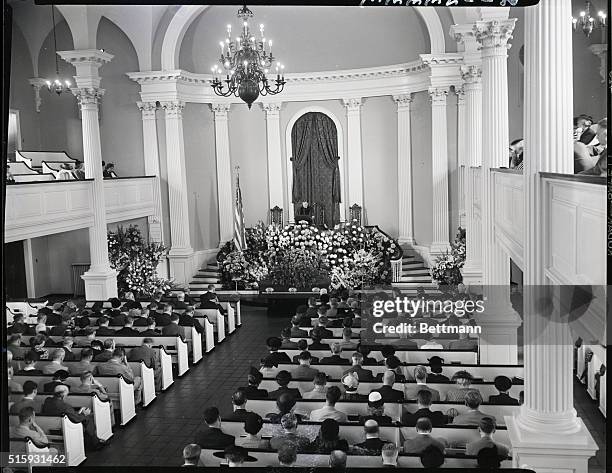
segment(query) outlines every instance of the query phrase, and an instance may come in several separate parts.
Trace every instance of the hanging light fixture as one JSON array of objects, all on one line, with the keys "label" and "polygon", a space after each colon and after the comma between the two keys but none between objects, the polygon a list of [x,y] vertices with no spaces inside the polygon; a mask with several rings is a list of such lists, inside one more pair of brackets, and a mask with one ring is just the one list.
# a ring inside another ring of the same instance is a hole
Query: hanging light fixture
[{"label": "hanging light fixture", "polygon": [[69,80],[61,81],[59,77],[59,71],[57,49],[56,33],[56,29],[54,15],[54,6],[51,4],[52,16],[53,37],[54,43],[54,48],[55,68],[56,76],[54,82],[47,80],[46,83],[47,87],[50,92],[55,92],[60,96],[65,90],[69,90],[71,84]]},{"label": "hanging light fixture", "polygon": [[[227,25],[225,40],[220,42],[221,55],[220,59],[221,67],[215,64],[211,69],[213,76],[211,84],[215,93],[219,96],[227,97],[233,95],[243,100],[250,109],[253,102],[261,95],[274,95],[283,91],[285,83],[284,74],[284,65],[275,60],[272,54],[272,40],[264,38],[264,24],[259,25],[259,38],[250,32],[248,19],[253,17],[252,11],[248,9],[245,3],[236,16],[242,20],[241,34],[232,42],[231,35],[232,30],[231,25]],[[273,68],[277,75],[272,88],[266,76]],[[225,80],[219,79],[222,74],[226,76]]]},{"label": "hanging light fixture", "polygon": [[573,28],[575,32],[579,27],[587,37],[590,37],[594,29],[599,28],[603,31],[607,23],[607,16],[604,11],[599,11],[596,17],[591,16],[590,10],[591,8],[591,1],[586,1],[585,9],[579,12],[579,18],[572,17]]}]

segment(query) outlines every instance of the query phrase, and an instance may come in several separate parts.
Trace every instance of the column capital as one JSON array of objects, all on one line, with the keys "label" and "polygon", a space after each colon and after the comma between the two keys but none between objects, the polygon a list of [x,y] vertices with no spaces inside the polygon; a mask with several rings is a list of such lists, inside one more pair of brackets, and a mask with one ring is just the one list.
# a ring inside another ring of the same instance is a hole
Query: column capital
[{"label": "column capital", "polygon": [[182,114],[185,106],[185,102],[178,100],[173,100],[171,101],[167,101],[161,102],[161,105],[165,111],[166,118],[173,118],[175,119],[182,118]]},{"label": "column capital", "polygon": [[97,88],[93,87],[89,88],[84,87],[80,88],[76,87],[70,89],[73,94],[77,99],[78,102],[81,107],[89,105],[93,105],[97,106],[101,97],[105,94],[105,89]]},{"label": "column capital", "polygon": [[46,83],[45,79],[37,77],[38,78],[32,78],[28,80],[28,81],[34,90],[35,96],[35,106],[36,112],[40,112],[40,108],[42,101],[40,94],[40,89],[47,84]]},{"label": "column capital", "polygon": [[155,102],[139,101],[138,100],[137,105],[142,114],[143,121],[145,119],[150,119],[154,120],[156,117],[156,111],[157,107]]},{"label": "column capital", "polygon": [[496,50],[498,49],[504,52],[510,48],[509,40],[512,39],[512,33],[515,27],[516,19],[483,21],[478,21],[474,24],[473,29],[476,39],[480,45],[480,49],[485,50]]},{"label": "column capital", "polygon": [[85,88],[99,87],[100,83],[100,79],[98,69],[104,64],[109,62],[114,56],[99,49],[59,51],[56,53],[65,61],[75,66],[76,70],[75,80],[77,87],[87,87]]},{"label": "column capital", "polygon": [[458,105],[461,106],[465,105],[465,90],[463,85],[460,87],[456,87],[455,90],[456,96],[457,94]]},{"label": "column capital", "polygon": [[211,108],[214,113],[215,119],[218,118],[227,117],[227,113],[230,109],[231,105],[230,103],[223,103],[218,102],[214,103],[211,103]]},{"label": "column capital", "polygon": [[279,114],[281,107],[282,103],[281,102],[278,102],[274,103],[261,103],[262,109],[266,112],[266,116],[273,114]]},{"label": "column capital", "polygon": [[348,112],[352,112],[359,111],[362,104],[362,98],[345,98],[347,99],[342,99],[343,101],[344,106],[346,107]]},{"label": "column capital", "polygon": [[463,80],[466,84],[471,84],[480,83],[482,75],[482,68],[478,65],[467,65],[460,68],[461,76]]},{"label": "column capital", "polygon": [[431,99],[432,105],[446,105],[447,98],[448,92],[448,88],[444,87],[430,87],[428,91]]},{"label": "column capital", "polygon": [[395,95],[393,96],[393,100],[397,103],[398,111],[402,110],[407,109],[409,110],[411,102],[413,101],[413,97],[412,93],[407,93],[409,94]]}]

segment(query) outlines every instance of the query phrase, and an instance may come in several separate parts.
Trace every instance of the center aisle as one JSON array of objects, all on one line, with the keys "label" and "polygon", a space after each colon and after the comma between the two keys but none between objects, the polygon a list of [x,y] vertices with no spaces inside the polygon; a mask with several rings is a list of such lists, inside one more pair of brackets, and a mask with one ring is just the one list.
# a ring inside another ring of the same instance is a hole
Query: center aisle
[{"label": "center aisle", "polygon": [[197,365],[191,367],[183,378],[176,378],[173,386],[163,393],[147,408],[138,411],[138,415],[127,427],[116,429],[111,445],[97,452],[90,452],[84,466],[180,466],[182,462],[182,450],[185,445],[192,443],[197,432],[203,424],[203,412],[206,407],[215,406],[219,408],[222,417],[232,411],[231,397],[237,387],[246,385],[250,364],[259,367],[259,360],[267,353],[265,340],[272,334],[277,333],[290,322],[286,318],[268,318],[265,308],[249,307],[242,305],[242,325],[237,332],[220,344]]}]

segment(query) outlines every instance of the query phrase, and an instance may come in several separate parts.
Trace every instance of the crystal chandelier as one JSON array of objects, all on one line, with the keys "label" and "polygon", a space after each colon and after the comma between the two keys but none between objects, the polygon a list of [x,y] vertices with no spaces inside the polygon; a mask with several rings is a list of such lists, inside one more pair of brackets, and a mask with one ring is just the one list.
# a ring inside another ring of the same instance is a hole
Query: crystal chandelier
[{"label": "crystal chandelier", "polygon": [[573,28],[576,32],[579,26],[587,37],[589,37],[595,28],[601,28],[603,36],[603,31],[606,26],[606,15],[603,11],[599,11],[596,18],[591,16],[590,12],[591,2],[586,0],[585,10],[580,11],[579,18],[572,18]]},{"label": "crystal chandelier", "polygon": [[70,81],[66,80],[62,82],[59,78],[59,72],[57,52],[56,29],[55,25],[54,12],[54,7],[55,6],[51,5],[52,13],[53,36],[54,44],[54,53],[55,61],[56,77],[54,81],[52,82],[48,80],[46,82],[47,87],[50,92],[55,92],[60,96],[65,90],[69,90],[71,85]]},{"label": "crystal chandelier", "polygon": [[[284,74],[284,65],[280,64],[272,55],[272,40],[265,41],[263,23],[259,27],[259,39],[249,31],[248,19],[254,17],[252,12],[245,4],[236,14],[242,21],[241,35],[232,41],[231,36],[232,26],[227,24],[227,38],[219,43],[221,50],[220,62],[222,67],[216,65],[212,67],[213,80],[211,84],[215,93],[220,96],[227,97],[233,95],[243,100],[250,110],[252,103],[260,96],[279,94],[284,88],[285,83]],[[274,66],[276,75],[275,86],[271,87],[266,76]],[[223,73],[227,77],[223,80],[219,79]]]}]

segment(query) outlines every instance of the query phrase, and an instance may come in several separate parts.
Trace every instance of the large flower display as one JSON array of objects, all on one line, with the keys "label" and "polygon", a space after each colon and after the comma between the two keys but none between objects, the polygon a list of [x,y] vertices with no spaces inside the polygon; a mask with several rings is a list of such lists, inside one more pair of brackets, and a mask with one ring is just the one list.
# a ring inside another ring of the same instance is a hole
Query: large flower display
[{"label": "large flower display", "polygon": [[353,288],[369,284],[391,282],[390,260],[398,255],[399,248],[396,242],[376,229],[363,227],[354,222],[343,224],[331,230],[323,230],[303,222],[298,224],[285,226],[271,225],[267,227],[261,222],[254,227],[246,229],[247,248],[242,251],[236,250],[230,242],[220,252],[218,258],[222,268],[224,284],[229,286],[230,282],[240,280],[242,286],[256,287],[263,281],[279,286],[306,289],[325,281],[334,288]]},{"label": "large flower display", "polygon": [[108,231],[108,247],[110,266],[118,272],[117,279],[119,294],[130,290],[140,297],[146,297],[151,296],[158,290],[166,291],[171,287],[170,282],[158,276],[157,267],[166,250],[163,245],[156,243],[147,243],[142,236],[138,226],[130,225],[126,230],[120,225],[115,232]]},{"label": "large flower display", "polygon": [[466,254],[466,238],[465,229],[460,227],[455,237],[455,241],[451,243],[451,250],[437,257],[434,265],[431,269],[432,278],[440,285],[456,285],[463,282],[461,270],[465,262]]}]

